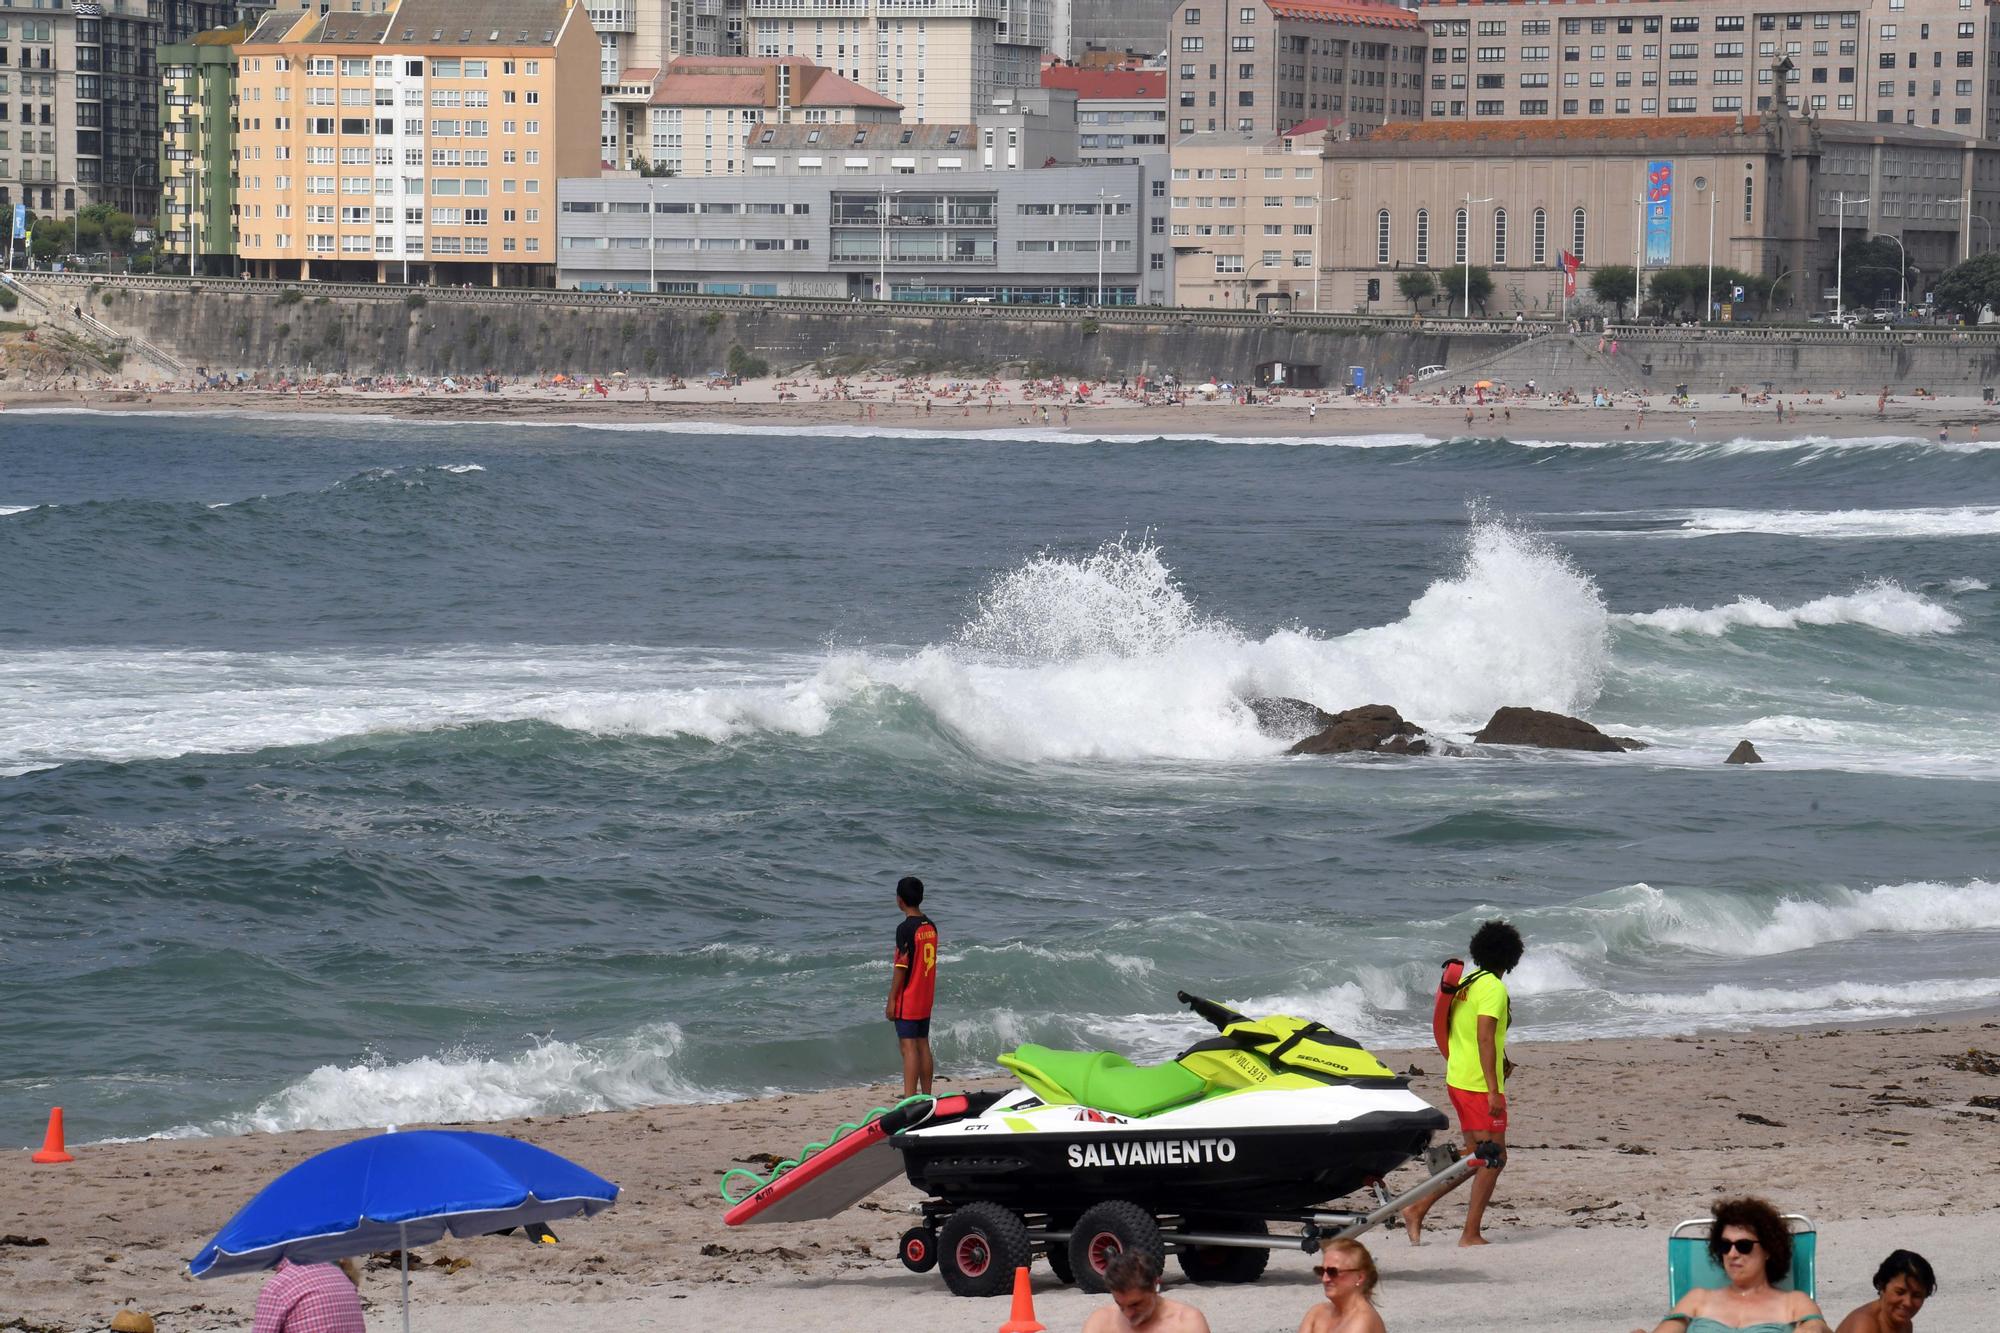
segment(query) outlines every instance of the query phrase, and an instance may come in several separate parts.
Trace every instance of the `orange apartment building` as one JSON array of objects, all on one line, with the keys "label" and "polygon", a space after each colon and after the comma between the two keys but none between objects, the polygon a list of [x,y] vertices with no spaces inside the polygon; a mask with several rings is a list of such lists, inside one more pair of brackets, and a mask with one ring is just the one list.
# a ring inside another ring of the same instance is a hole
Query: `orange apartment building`
[{"label": "orange apartment building", "polygon": [[237,48],[236,222],[241,270],[252,277],[505,286],[554,286],[559,178],[598,174],[598,41],[585,8],[571,0],[393,0],[383,11],[368,13],[268,12]]}]

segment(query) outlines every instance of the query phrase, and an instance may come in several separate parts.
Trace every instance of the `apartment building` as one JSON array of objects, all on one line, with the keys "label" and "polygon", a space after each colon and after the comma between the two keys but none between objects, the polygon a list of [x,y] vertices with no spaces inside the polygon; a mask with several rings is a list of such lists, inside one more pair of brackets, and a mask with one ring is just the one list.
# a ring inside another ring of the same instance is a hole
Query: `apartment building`
[{"label": "apartment building", "polygon": [[287,10],[267,15],[238,47],[238,229],[240,266],[255,276],[535,286],[554,282],[556,179],[597,173],[598,44],[584,9],[572,0],[393,0],[371,14]]},{"label": "apartment building", "polygon": [[927,179],[969,172],[1007,172],[1076,165],[1073,103],[1057,102],[1054,116],[1045,109],[1001,105],[978,121],[958,125],[877,123],[836,126],[801,124],[762,127],[751,137],[750,175],[901,175]]},{"label": "apartment building", "polygon": [[1067,26],[1068,45],[1057,52],[1072,60],[1092,51],[1127,53],[1144,57],[1157,57],[1167,49],[1169,18],[1174,11],[1172,0],[1066,0],[1069,11]]},{"label": "apartment building", "polygon": [[561,183],[560,285],[587,290],[649,290],[689,294],[787,296],[1022,304],[1093,304],[1101,273],[1104,304],[1130,304],[1137,299],[1140,246],[1136,167],[1063,167],[1035,171],[839,172],[702,181],[675,178],[566,180]]},{"label": "apartment building", "polygon": [[1165,305],[1173,300],[1172,252],[1167,242],[1169,145],[1165,70],[1161,68],[1085,68],[1068,64],[1051,64],[1043,69],[1043,88],[1073,92],[1076,97],[1076,160],[1085,165],[1135,165],[1141,167],[1144,204],[1146,268],[1141,278],[1141,303]]},{"label": "apartment building", "polygon": [[237,95],[234,46],[248,36],[245,25],[200,32],[189,41],[161,46],[158,53],[162,90],[163,125],[159,143],[161,196],[156,247],[171,268],[192,273],[235,271],[235,112]]},{"label": "apartment building", "polygon": [[1232,134],[1196,135],[1177,141],[1172,154],[1169,219],[1175,305],[1195,307],[1318,309],[1322,298],[1316,278],[1322,257],[1322,204],[1326,163],[1322,153],[1330,123],[1321,119],[1302,123],[1291,134],[1259,139]]},{"label": "apartment building", "polygon": [[662,70],[630,69],[606,100],[617,111],[606,165],[624,169],[650,167],[680,175],[732,175],[747,172],[746,143],[760,125],[800,123],[828,126],[899,122],[902,108],[897,103],[802,58],[716,57],[682,56]]},{"label": "apartment building", "polygon": [[903,105],[906,121],[966,122],[1002,89],[1037,87],[1043,54],[1053,40],[1051,0],[840,0],[747,0],[747,50],[755,56],[802,56]]},{"label": "apartment building", "polygon": [[39,216],[71,217],[77,207],[94,201],[82,180],[81,146],[91,148],[92,186],[99,176],[100,134],[95,126],[80,136],[75,92],[77,31],[82,22],[73,10],[48,10],[27,0],[0,0],[0,208],[10,223],[14,204],[24,204]]},{"label": "apartment building", "polygon": [[1367,0],[1196,0],[1173,7],[1168,49],[1169,109],[1174,135],[1222,133],[1267,140],[1306,120],[1324,118],[1358,128],[1421,117],[1426,66],[1424,25],[1417,12]]},{"label": "apartment building", "polygon": [[1983,0],[1872,0],[1784,9],[1732,0],[1559,0],[1555,3],[1450,3],[1427,5],[1421,11],[1431,47],[1425,115],[1432,120],[1692,116],[1765,112],[1781,97],[1787,109],[1825,119],[1913,125],[1984,138],[2000,133],[2000,97],[1994,96],[1993,6]]},{"label": "apartment building", "polygon": [[1967,218],[2000,207],[2000,147],[1925,127],[1811,119],[1774,113],[1698,116],[1685,119],[1514,120],[1482,124],[1430,122],[1384,127],[1365,138],[1326,145],[1326,308],[1410,312],[1394,281],[1407,270],[1442,270],[1465,262],[1488,270],[1495,287],[1487,311],[1557,313],[1563,308],[1561,251],[1578,255],[1583,267],[1579,291],[1587,300],[1589,273],[1601,265],[1714,265],[1777,279],[1776,305],[1800,313],[1825,309],[1840,242],[1875,234],[1896,238],[1912,267],[1911,296],[1970,251]]}]

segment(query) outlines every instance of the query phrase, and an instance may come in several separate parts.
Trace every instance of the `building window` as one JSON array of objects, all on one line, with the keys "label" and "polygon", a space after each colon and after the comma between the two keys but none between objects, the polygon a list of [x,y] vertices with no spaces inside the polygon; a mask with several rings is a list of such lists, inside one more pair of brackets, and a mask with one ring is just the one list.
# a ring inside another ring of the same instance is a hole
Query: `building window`
[{"label": "building window", "polygon": [[1415,241],[1415,264],[1420,267],[1428,266],[1430,262],[1430,240],[1429,217],[1427,209],[1418,209],[1416,216]]},{"label": "building window", "polygon": [[1387,209],[1378,210],[1377,221],[1376,261],[1380,266],[1390,263],[1391,236],[1391,214]]},{"label": "building window", "polygon": [[1496,268],[1507,265],[1508,243],[1508,219],[1505,209],[1499,209],[1494,212],[1493,223],[1493,242],[1492,263]]},{"label": "building window", "polygon": [[1532,218],[1532,263],[1537,266],[1544,265],[1547,261],[1546,241],[1547,237],[1547,217],[1545,208],[1536,208]]},{"label": "building window", "polygon": [[1462,266],[1468,263],[1469,217],[1468,212],[1464,207],[1456,211],[1454,257],[1455,264]]}]

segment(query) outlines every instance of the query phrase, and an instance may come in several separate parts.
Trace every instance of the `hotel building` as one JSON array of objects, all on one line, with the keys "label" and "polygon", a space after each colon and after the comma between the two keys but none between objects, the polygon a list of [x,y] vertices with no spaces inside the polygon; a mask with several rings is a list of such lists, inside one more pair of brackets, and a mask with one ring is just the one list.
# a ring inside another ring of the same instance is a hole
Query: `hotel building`
[{"label": "hotel building", "polygon": [[369,14],[288,10],[267,15],[236,50],[238,71],[237,196],[240,267],[254,276],[543,287],[554,283],[557,179],[597,174],[598,45],[585,10],[571,0],[398,0]]}]

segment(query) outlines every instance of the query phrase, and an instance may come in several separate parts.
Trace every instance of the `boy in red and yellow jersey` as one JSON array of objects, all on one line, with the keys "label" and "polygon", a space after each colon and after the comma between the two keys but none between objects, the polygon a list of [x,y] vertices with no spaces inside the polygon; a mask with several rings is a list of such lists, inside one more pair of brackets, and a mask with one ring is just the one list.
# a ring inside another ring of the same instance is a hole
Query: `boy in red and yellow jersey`
[{"label": "boy in red and yellow jersey", "polygon": [[891,983],[885,1016],[894,1023],[901,1050],[905,1096],[932,1092],[933,1064],[929,1033],[936,981],[938,938],[935,926],[921,910],[925,885],[917,877],[907,876],[897,882],[897,903],[905,918],[896,932]]}]

